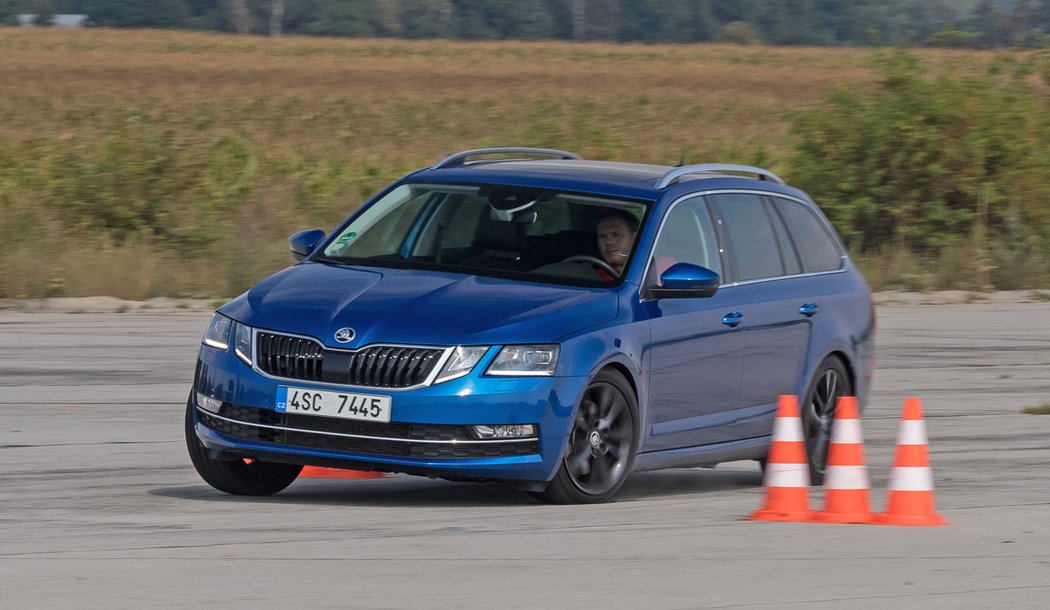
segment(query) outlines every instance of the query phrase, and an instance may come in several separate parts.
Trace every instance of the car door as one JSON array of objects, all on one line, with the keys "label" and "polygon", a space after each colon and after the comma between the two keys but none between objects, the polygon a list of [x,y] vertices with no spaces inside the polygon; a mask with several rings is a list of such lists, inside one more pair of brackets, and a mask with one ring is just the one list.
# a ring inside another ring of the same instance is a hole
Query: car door
[{"label": "car door", "polygon": [[[649,356],[649,400],[647,424],[641,452],[655,451],[708,444],[728,440],[727,425],[731,424],[740,382],[741,344],[737,329],[722,319],[734,309],[729,297],[717,292],[712,298],[685,298],[643,299],[642,306],[648,318],[652,341]],[[682,262],[697,264],[722,274],[722,261],[712,217],[702,196],[677,201],[666,214],[653,249],[645,282],[647,286],[657,285],[659,274],[672,264]]]},{"label": "car door", "polygon": [[716,193],[708,198],[726,243],[728,275],[731,284],[724,289],[740,312],[741,382],[736,404],[738,418],[734,433],[738,439],[768,435],[778,395],[797,393],[811,336],[811,319],[807,307],[812,304],[804,282],[800,282],[801,265],[793,245],[779,216],[769,201],[758,193]]}]

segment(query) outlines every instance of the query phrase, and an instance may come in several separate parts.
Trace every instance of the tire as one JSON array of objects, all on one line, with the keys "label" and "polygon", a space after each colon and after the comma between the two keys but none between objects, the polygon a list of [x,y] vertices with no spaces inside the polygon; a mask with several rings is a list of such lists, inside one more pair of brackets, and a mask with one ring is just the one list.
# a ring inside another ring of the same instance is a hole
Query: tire
[{"label": "tire", "polygon": [[192,397],[187,406],[185,420],[185,434],[188,452],[193,465],[202,479],[215,489],[232,495],[263,496],[275,494],[289,486],[298,476],[302,469],[301,465],[292,465],[240,459],[230,460],[216,460],[209,457],[207,451],[197,436],[194,424]]},{"label": "tire", "polygon": [[624,377],[614,370],[604,369],[592,380],[578,406],[569,436],[566,454],[555,476],[546,489],[533,495],[547,502],[558,504],[579,504],[602,503],[610,500],[619,492],[631,469],[638,449],[638,411],[636,397]]},{"label": "tire", "polygon": [[837,405],[838,398],[853,395],[853,386],[845,365],[837,356],[830,356],[821,362],[810,384],[800,408],[811,481],[812,485],[822,485],[824,480],[831,427]]}]

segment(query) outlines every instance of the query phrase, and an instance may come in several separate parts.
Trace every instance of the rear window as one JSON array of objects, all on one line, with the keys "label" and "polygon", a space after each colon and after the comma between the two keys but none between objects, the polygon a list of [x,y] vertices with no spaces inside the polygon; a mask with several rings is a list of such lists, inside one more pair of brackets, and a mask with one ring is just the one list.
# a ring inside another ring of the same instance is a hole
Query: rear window
[{"label": "rear window", "polygon": [[773,198],[776,209],[784,219],[795,245],[805,272],[809,273],[836,270],[842,267],[841,253],[833,238],[824,225],[811,211],[800,203],[779,198]]}]

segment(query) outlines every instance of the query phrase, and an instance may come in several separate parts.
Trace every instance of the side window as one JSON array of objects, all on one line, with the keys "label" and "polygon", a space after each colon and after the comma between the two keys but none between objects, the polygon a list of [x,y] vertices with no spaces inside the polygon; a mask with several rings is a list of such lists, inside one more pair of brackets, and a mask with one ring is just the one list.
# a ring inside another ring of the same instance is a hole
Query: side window
[{"label": "side window", "polygon": [[699,197],[678,203],[664,219],[654,251],[653,261],[656,268],[650,271],[658,275],[675,263],[684,262],[699,265],[712,270],[722,276],[723,271],[715,232],[711,216],[704,200]]},{"label": "side window", "polygon": [[[772,223],[783,263],[784,263],[785,273],[789,275],[798,274],[802,272],[802,268],[797,251],[792,239],[789,234],[780,215],[774,212],[769,214],[770,219]],[[767,206],[772,205],[767,198]]]},{"label": "side window", "polygon": [[833,238],[826,229],[821,221],[806,207],[796,202],[774,197],[774,204],[777,210],[784,219],[799,254],[805,272],[816,272],[836,270],[842,267],[841,253]]},{"label": "side window", "polygon": [[743,281],[780,276],[786,272],[777,238],[766,205],[760,196],[748,194],[718,194],[710,197],[722,220],[735,281]]}]

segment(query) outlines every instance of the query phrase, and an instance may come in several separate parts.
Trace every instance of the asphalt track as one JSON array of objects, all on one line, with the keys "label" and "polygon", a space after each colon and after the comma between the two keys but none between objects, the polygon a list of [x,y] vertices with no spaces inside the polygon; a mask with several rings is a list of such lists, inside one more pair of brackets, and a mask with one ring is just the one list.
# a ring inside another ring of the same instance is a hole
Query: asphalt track
[{"label": "asphalt track", "polygon": [[877,381],[863,424],[874,508],[883,506],[902,400],[910,394],[924,399],[938,511],[952,525],[926,528],[739,521],[763,499],[759,469],[751,462],[637,474],[629,481],[619,502],[598,506],[546,506],[501,485],[463,484],[400,476],[373,480],[300,479],[281,495],[263,499],[234,498],[214,491],[198,479],[186,456],[182,436],[183,407],[206,314],[144,315],[0,314],[0,608],[645,608],[1050,608],[1050,416],[1022,415],[1023,407],[1050,404],[1050,303],[882,307],[879,311]]}]

